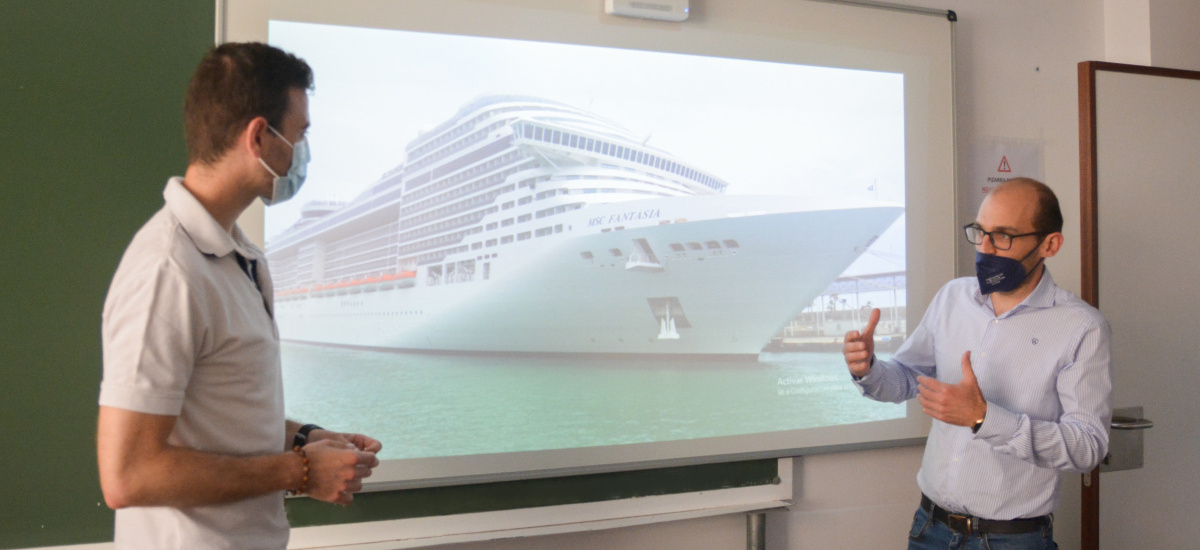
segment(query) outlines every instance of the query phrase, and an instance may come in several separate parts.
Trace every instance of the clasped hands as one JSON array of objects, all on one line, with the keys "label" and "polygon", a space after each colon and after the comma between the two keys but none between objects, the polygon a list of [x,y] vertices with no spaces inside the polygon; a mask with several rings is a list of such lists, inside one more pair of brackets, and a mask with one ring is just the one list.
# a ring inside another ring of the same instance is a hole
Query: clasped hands
[{"label": "clasped hands", "polygon": [[[955,384],[948,384],[927,376],[918,376],[918,400],[924,412],[934,418],[949,424],[964,426],[972,426],[986,414],[987,404],[982,395],[970,361],[970,350],[962,356],[962,380]],[[851,331],[845,334],[843,350],[844,357],[851,373],[860,378],[869,374],[874,358],[874,332],[881,315],[880,309],[872,309],[867,326],[863,331]]]},{"label": "clasped hands", "polygon": [[363,479],[371,476],[373,468],[380,463],[376,455],[383,445],[378,441],[362,434],[341,433],[324,430],[314,430],[310,435],[310,442],[303,448],[309,460],[309,477],[307,494],[315,499],[348,507],[353,501],[353,493],[362,490]]}]

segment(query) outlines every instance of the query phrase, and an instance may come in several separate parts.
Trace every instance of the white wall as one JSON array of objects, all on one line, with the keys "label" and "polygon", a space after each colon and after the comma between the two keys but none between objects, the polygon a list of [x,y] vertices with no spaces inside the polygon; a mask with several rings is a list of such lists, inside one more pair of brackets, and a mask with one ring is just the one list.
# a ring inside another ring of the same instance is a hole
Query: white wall
[{"label": "white wall", "polygon": [[[1080,284],[1077,62],[1107,59],[1108,51],[1150,51],[1152,65],[1200,70],[1200,2],[1189,0],[1152,0],[1134,3],[1149,11],[1150,33],[1143,34],[1106,22],[1106,4],[1125,0],[1007,0],[999,3],[974,0],[907,0],[909,4],[956,11],[958,18],[955,52],[959,167],[966,166],[965,154],[972,140],[990,137],[1017,138],[1041,141],[1045,154],[1045,182],[1059,194],[1066,220],[1064,249],[1050,264],[1057,284],[1078,293]],[[905,533],[920,495],[914,480],[921,461],[921,449],[911,447],[805,457],[795,460],[796,504],[791,510],[768,514],[767,547],[773,550],[861,548],[905,548]],[[745,519],[738,516],[581,534],[451,546],[456,550],[547,549],[745,549]],[[1056,538],[1063,550],[1079,549],[1079,475],[1067,475],[1061,483],[1063,500],[1056,514]],[[732,0],[692,0],[693,5]]]},{"label": "white wall", "polygon": [[1151,66],[1191,70],[1200,70],[1200,4],[1194,0],[1152,0],[1149,9]]},{"label": "white wall", "polygon": [[1104,0],[1106,45],[1104,61],[1132,64],[1147,65],[1151,64],[1151,49],[1150,0]]}]

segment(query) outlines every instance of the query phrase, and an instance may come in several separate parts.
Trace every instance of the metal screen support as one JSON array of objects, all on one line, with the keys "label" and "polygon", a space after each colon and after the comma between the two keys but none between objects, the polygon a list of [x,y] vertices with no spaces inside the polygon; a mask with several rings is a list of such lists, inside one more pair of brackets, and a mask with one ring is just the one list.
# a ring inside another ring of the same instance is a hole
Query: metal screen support
[{"label": "metal screen support", "polygon": [[747,514],[747,550],[766,550],[765,528],[766,512],[751,512]]}]

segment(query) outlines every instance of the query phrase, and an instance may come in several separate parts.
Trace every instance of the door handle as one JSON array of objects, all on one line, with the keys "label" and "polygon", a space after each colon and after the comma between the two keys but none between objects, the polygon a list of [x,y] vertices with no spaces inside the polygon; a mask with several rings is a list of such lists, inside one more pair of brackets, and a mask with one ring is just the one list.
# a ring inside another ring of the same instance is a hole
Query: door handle
[{"label": "door handle", "polygon": [[1142,406],[1114,409],[1110,425],[1111,429],[1109,445],[1110,452],[1103,460],[1100,466],[1100,472],[1116,471],[1142,468],[1144,464],[1143,442],[1145,430],[1154,426],[1153,421],[1143,418],[1144,412]]},{"label": "door handle", "polygon": [[1152,428],[1154,425],[1152,421],[1147,419],[1128,416],[1121,416],[1113,415],[1111,422],[1111,428],[1119,430],[1138,430]]}]

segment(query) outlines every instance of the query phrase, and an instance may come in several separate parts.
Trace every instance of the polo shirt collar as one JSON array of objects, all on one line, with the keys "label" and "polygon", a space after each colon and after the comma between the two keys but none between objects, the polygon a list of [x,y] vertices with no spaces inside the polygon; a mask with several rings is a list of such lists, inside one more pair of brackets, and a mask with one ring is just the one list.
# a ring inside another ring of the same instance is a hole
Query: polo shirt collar
[{"label": "polo shirt collar", "polygon": [[169,179],[163,193],[166,204],[199,251],[212,256],[223,257],[236,250],[244,256],[249,254],[238,244],[247,242],[239,227],[235,224],[232,235],[225,230],[183,185],[183,178],[177,176]]}]

